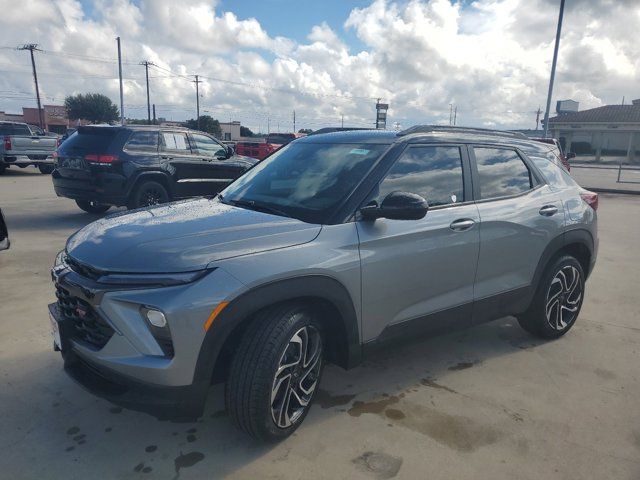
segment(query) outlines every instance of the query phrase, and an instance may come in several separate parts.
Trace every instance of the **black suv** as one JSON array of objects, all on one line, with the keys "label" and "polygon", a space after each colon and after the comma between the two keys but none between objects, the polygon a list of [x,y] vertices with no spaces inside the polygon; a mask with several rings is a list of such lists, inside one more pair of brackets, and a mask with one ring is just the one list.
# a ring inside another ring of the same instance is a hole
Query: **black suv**
[{"label": "black suv", "polygon": [[80,208],[90,213],[103,213],[113,205],[133,209],[167,202],[175,199],[214,195],[242,174],[255,163],[255,159],[235,155],[232,148],[224,146],[212,137],[203,133],[186,129],[154,126],[82,126],[59,147],[56,156],[55,170],[52,175],[55,191],[58,196],[74,199]]}]

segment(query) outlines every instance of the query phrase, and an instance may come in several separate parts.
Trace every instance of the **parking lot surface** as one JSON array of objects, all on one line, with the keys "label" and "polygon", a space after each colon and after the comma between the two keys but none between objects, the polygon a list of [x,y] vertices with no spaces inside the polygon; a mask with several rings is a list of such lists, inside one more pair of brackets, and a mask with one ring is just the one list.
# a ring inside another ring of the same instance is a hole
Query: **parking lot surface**
[{"label": "parking lot surface", "polygon": [[511,318],[391,350],[350,371],[326,367],[317,401],[301,428],[282,444],[259,445],[233,427],[223,410],[222,385],[212,386],[205,414],[197,423],[161,422],[146,414],[120,409],[85,392],[63,373],[61,356],[52,350],[46,306],[55,299],[48,269],[70,234],[98,217],[83,213],[72,201],[55,197],[49,177],[30,169],[9,171],[0,180],[0,206],[6,215],[12,242],[11,249],[0,254],[0,478],[15,479],[161,478],[172,479],[231,478],[490,479],[640,479],[640,276],[640,196],[601,195],[599,211],[600,252],[596,269],[587,284],[586,299],[578,322],[566,336],[556,341],[540,341],[526,334]]}]

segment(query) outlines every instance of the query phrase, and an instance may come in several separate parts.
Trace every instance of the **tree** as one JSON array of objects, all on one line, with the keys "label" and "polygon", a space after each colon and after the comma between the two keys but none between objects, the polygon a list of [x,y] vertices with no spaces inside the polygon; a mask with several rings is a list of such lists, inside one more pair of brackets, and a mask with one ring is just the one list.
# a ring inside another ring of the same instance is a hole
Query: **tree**
[{"label": "tree", "polygon": [[240,136],[243,137],[253,137],[254,135],[254,134],[248,127],[240,126]]},{"label": "tree", "polygon": [[198,129],[198,123],[196,119],[190,119],[185,122],[185,126],[188,128],[208,133],[218,138],[222,137],[222,133],[219,121],[214,119],[208,115],[200,115],[200,124]]},{"label": "tree", "polygon": [[313,130],[311,129],[305,128],[298,130],[298,133],[305,134],[309,134],[313,132]]},{"label": "tree", "polygon": [[73,120],[86,120],[94,124],[99,123],[110,123],[119,120],[119,111],[117,107],[107,96],[97,93],[89,93],[70,96],[65,97],[65,105],[68,117]]}]

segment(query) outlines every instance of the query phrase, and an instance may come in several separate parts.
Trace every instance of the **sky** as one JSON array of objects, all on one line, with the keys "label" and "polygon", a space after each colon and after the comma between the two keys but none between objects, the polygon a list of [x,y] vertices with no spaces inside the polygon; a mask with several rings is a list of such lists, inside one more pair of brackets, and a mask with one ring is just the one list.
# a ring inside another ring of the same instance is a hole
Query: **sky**
[{"label": "sky", "polygon": [[[20,113],[23,106],[36,106],[29,53],[15,48],[26,43],[37,43],[42,51],[35,52],[41,93],[44,104],[62,104],[66,95],[91,92],[103,93],[119,104],[116,35],[122,38],[125,116],[133,118],[146,118],[145,60],[155,63],[149,69],[151,102],[156,104],[157,116],[177,121],[196,117],[194,74],[200,75],[200,111],[222,121],[238,120],[255,131],[292,131],[296,111],[296,129],[341,125],[362,127],[374,125],[376,98],[390,105],[387,128],[402,128],[425,123],[449,124],[451,106],[457,109],[457,125],[504,128],[535,128],[536,111],[545,105],[560,0],[180,0],[20,0],[0,0],[0,111]],[[640,98],[640,43],[636,40],[640,17],[640,0],[567,0],[552,108],[558,99],[575,99],[583,109]]]}]

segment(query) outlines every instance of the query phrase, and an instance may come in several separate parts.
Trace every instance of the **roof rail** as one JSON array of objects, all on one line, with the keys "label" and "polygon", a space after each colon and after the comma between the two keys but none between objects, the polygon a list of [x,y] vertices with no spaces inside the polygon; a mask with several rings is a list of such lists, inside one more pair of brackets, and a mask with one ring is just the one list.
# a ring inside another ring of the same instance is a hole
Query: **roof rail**
[{"label": "roof rail", "polygon": [[412,134],[423,133],[443,132],[460,133],[470,133],[483,134],[513,138],[522,138],[524,139],[528,138],[523,134],[518,132],[512,132],[499,130],[470,127],[444,126],[440,125],[417,125],[399,132],[396,136],[404,136]]}]

